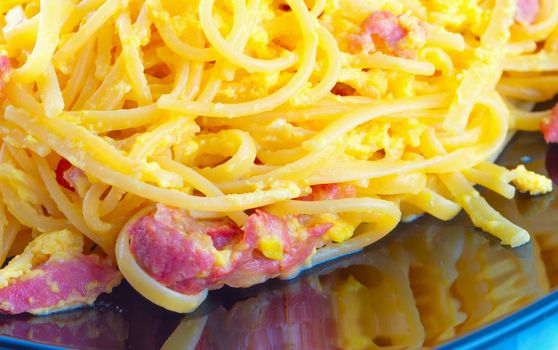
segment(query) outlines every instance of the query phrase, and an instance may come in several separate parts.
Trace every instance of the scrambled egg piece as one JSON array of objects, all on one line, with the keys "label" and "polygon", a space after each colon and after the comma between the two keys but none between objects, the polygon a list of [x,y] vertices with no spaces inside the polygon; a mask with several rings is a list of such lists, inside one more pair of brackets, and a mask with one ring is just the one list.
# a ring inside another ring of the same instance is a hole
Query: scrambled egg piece
[{"label": "scrambled egg piece", "polygon": [[482,9],[477,0],[432,0],[423,2],[428,8],[429,19],[428,22],[439,25],[454,31],[461,31],[466,28],[477,34],[483,31],[490,17],[490,13]]},{"label": "scrambled egg piece", "polygon": [[282,260],[284,256],[283,248],[283,243],[279,237],[274,236],[265,237],[261,238],[258,242],[258,248],[262,253],[266,257],[270,259],[277,260]]},{"label": "scrambled egg piece", "polygon": [[352,237],[355,229],[358,224],[351,223],[350,221],[343,218],[336,214],[327,213],[319,215],[317,219],[317,223],[333,224],[333,226],[327,231],[326,235],[327,239],[338,243],[342,242]]},{"label": "scrambled egg piece", "polygon": [[396,160],[401,159],[406,146],[417,147],[420,145],[420,137],[425,129],[425,125],[414,119],[403,119],[405,120],[394,122],[369,122],[353,130],[347,134],[348,141],[347,154],[357,159],[365,160],[374,158],[376,152],[383,150],[385,154],[383,157],[387,160]]},{"label": "scrambled egg piece", "polygon": [[84,243],[83,238],[80,234],[67,230],[63,230],[42,234],[28,244],[23,252],[19,255],[13,258],[6,267],[0,270],[0,288],[7,286],[12,279],[16,279],[29,273],[33,267],[49,260],[63,260],[74,254],[81,252]]},{"label": "scrambled egg piece", "polygon": [[544,176],[531,171],[527,170],[524,165],[518,165],[513,171],[515,177],[512,181],[515,186],[519,191],[523,193],[527,192],[532,195],[546,194],[552,191],[552,181],[548,178]]}]

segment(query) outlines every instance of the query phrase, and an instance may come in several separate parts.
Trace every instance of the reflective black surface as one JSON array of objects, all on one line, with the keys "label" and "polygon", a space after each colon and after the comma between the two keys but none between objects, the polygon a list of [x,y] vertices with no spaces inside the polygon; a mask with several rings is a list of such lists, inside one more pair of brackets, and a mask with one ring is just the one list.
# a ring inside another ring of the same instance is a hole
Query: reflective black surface
[{"label": "reflective black surface", "polygon": [[[101,298],[95,308],[44,317],[0,317],[0,346],[31,346],[44,349],[39,344],[82,349],[250,349],[413,349],[443,345],[447,348],[557,348],[558,342],[553,338],[558,320],[551,308],[558,308],[558,296],[551,292],[558,283],[558,203],[554,192],[546,196],[532,197],[519,194],[511,201],[484,190],[486,199],[506,216],[529,231],[533,238],[529,244],[515,249],[502,247],[497,240],[471,226],[470,220],[463,214],[446,223],[427,217],[402,226],[383,240],[360,253],[325,264],[290,281],[274,281],[248,289],[235,290],[228,287],[214,292],[195,314],[185,316],[165,311],[149,303],[124,283],[112,294]],[[523,162],[531,170],[545,172],[545,165],[554,181],[558,181],[558,147],[547,148],[538,134],[517,134],[498,162],[511,167]]]}]

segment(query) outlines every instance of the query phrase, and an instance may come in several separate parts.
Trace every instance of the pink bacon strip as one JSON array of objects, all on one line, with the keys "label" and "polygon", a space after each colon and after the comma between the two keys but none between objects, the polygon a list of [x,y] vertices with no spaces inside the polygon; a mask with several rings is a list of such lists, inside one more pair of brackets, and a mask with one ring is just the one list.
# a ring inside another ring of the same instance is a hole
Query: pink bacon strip
[{"label": "pink bacon strip", "polygon": [[558,103],[552,110],[551,116],[542,120],[541,123],[540,128],[544,136],[545,141],[548,143],[558,143]]},{"label": "pink bacon strip", "polygon": [[389,50],[397,53],[399,43],[407,34],[406,30],[401,27],[398,17],[389,11],[375,11],[363,22],[360,34],[350,36],[350,46],[353,51],[367,47],[375,48],[374,42],[382,41]]},{"label": "pink bacon strip", "polygon": [[515,20],[520,23],[525,24],[532,24],[536,19],[540,11],[540,0],[517,0],[517,7],[515,15]]},{"label": "pink bacon strip", "polygon": [[48,261],[32,269],[30,275],[16,280],[0,290],[0,311],[9,314],[17,314],[26,312],[40,314],[72,308],[92,303],[99,294],[109,292],[120,283],[121,275],[111,264],[109,260],[95,255],[84,255],[80,254],[68,260],[62,261]]},{"label": "pink bacon strip", "polygon": [[[302,265],[316,247],[323,243],[322,237],[332,226],[328,224],[304,225],[308,220],[295,217],[279,217],[258,209],[248,219],[243,230],[227,219],[202,220],[192,218],[186,211],[158,205],[156,212],[140,219],[130,227],[129,231],[131,252],[142,269],[157,281],[172,289],[185,294],[196,294],[205,289],[217,289],[225,284],[237,287],[244,287],[259,283],[283,273],[294,271]],[[257,248],[259,240],[270,236],[277,237],[283,244],[283,259],[277,260],[266,258]],[[225,265],[216,263],[216,250],[230,249],[232,255]],[[290,230],[293,223],[305,229],[303,237],[298,237]]]}]

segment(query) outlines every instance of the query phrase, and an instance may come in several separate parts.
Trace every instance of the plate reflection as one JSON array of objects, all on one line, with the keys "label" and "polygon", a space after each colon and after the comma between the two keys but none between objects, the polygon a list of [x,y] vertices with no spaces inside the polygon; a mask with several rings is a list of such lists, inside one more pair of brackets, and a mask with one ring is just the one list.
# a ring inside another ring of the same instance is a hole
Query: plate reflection
[{"label": "plate reflection", "polygon": [[[0,334],[57,346],[88,349],[396,349],[417,349],[443,343],[495,321],[531,303],[549,293],[558,283],[558,237],[555,233],[558,226],[558,201],[553,194],[533,198],[518,195],[515,201],[509,201],[486,191],[486,199],[512,221],[528,230],[533,238],[529,244],[516,249],[503,248],[495,239],[473,228],[468,218],[462,214],[447,224],[427,217],[403,226],[382,241],[361,253],[334,261],[307,272],[292,282],[271,281],[265,285],[243,290],[224,289],[213,293],[195,314],[185,316],[167,312],[147,302],[124,284],[116,292],[100,301],[99,307],[46,317],[0,317]],[[503,165],[514,166],[523,161],[528,169],[544,172],[545,164],[551,177],[558,181],[558,148],[551,147],[548,152],[540,137],[529,134],[519,134],[498,161]]]}]

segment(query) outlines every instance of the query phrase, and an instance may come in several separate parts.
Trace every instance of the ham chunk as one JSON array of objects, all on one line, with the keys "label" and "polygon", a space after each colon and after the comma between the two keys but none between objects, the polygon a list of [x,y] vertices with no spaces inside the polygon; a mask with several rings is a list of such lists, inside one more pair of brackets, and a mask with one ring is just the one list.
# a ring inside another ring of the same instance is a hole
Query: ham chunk
[{"label": "ham chunk", "polygon": [[542,120],[540,128],[544,136],[545,141],[548,143],[558,143],[558,103],[552,110],[551,116]]},{"label": "ham chunk", "polygon": [[354,185],[341,183],[339,184],[328,184],[318,185],[312,186],[312,191],[309,195],[299,198],[301,200],[311,201],[328,200],[340,199],[349,198],[354,198],[356,195],[356,188]]},{"label": "ham chunk", "polygon": [[190,216],[187,211],[159,205],[155,213],[145,216],[130,226],[128,233],[130,238],[130,250],[138,263],[146,273],[162,284],[176,291],[186,294],[196,294],[205,289],[217,289],[225,284],[236,287],[246,287],[283,274],[295,273],[312,254],[315,248],[323,244],[323,237],[332,225],[315,223],[306,218],[291,216],[280,217],[262,210],[256,210],[248,219],[242,229],[227,219],[196,219]]},{"label": "ham chunk", "polygon": [[517,0],[517,6],[515,16],[515,20],[520,23],[528,25],[532,24],[536,19],[540,11],[540,0]]},{"label": "ham chunk", "polygon": [[8,57],[4,55],[0,55],[0,98],[3,96],[2,91],[5,85],[8,83],[10,75],[12,70],[10,61]]},{"label": "ham chunk", "polygon": [[98,295],[104,292],[109,293],[114,286],[118,285],[121,279],[120,273],[113,267],[108,259],[93,255],[83,255],[79,254],[63,261],[50,260],[33,268],[29,273],[19,278],[0,290],[0,311],[4,313],[13,314],[25,313],[46,314],[53,311],[72,308],[93,303]]}]

